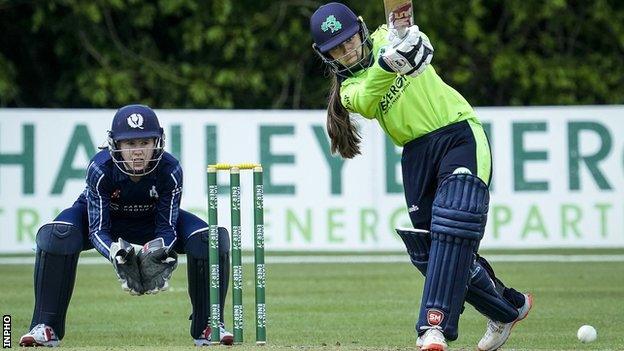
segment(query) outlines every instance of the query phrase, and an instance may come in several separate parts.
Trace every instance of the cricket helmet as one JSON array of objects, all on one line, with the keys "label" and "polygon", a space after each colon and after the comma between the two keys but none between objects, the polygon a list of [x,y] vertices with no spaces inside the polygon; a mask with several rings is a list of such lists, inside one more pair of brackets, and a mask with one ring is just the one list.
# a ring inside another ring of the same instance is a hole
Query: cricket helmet
[{"label": "cricket helmet", "polygon": [[[111,128],[108,132],[108,141],[109,151],[114,162],[119,169],[125,174],[138,176],[147,174],[154,170],[162,158],[164,150],[164,132],[154,111],[149,107],[145,105],[134,104],[121,107],[115,114],[112,123]],[[129,167],[133,161],[125,161],[122,156],[122,151],[119,147],[119,142],[124,140],[137,139],[148,139],[150,138],[154,139],[154,146],[152,155],[150,159],[146,161],[148,165],[138,172],[131,167]]]},{"label": "cricket helmet", "polygon": [[[332,71],[338,75],[343,77],[347,77],[362,69],[369,67],[373,61],[372,58],[372,44],[367,27],[361,17],[358,17],[350,8],[343,4],[335,2],[333,2],[320,6],[313,14],[310,19],[310,30],[314,41],[313,46],[314,51],[318,54],[325,63],[329,65]],[[362,45],[354,50],[362,50],[360,59],[356,62],[348,67],[343,65],[339,62],[339,58],[334,58],[329,55],[329,51],[335,48],[350,38],[359,33]]]}]

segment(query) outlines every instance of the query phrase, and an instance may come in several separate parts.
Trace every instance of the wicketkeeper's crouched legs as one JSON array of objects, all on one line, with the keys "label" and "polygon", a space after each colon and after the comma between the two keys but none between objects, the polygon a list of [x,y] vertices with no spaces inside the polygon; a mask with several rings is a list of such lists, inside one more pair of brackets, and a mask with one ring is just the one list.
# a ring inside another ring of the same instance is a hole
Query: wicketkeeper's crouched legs
[{"label": "wicketkeeper's crouched legs", "polygon": [[[208,229],[196,233],[187,239],[184,248],[187,258],[188,290],[192,306],[192,313],[190,317],[191,323],[191,336],[195,339],[199,339],[204,329],[209,325],[210,315],[209,290],[209,277],[208,244]],[[222,227],[218,227],[219,243],[220,314],[221,323],[224,320],[223,313],[229,282],[229,257],[230,245],[228,231]]]},{"label": "wicketkeeper's crouched legs", "polygon": [[81,230],[72,224],[64,222],[54,222],[43,225],[39,230],[36,237],[37,246],[34,276],[35,305],[30,329],[39,324],[44,324],[52,328],[60,341],[64,336],[66,314],[73,290],[75,280],[78,258],[82,249],[83,241]]}]

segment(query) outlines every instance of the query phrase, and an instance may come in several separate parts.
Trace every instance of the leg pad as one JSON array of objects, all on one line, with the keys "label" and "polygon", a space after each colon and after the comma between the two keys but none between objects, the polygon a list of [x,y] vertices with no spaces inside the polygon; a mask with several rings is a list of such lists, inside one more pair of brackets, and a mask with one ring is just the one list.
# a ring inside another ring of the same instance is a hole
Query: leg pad
[{"label": "leg pad", "polygon": [[424,275],[426,275],[429,253],[431,242],[429,232],[424,230],[407,228],[395,228],[396,232],[403,241],[405,245],[412,264]]},{"label": "leg pad", "polygon": [[31,329],[38,324],[44,324],[53,328],[59,340],[64,337],[64,331],[66,314],[73,290],[75,279],[78,259],[83,243],[82,234],[79,228],[69,223],[52,222],[44,225],[39,230],[36,237],[37,246],[34,275],[35,305],[31,325]]},{"label": "leg pad", "polygon": [[[184,248],[187,258],[188,291],[192,306],[192,312],[189,318],[191,321],[191,335],[194,339],[198,339],[208,324],[210,319],[209,290],[208,284],[209,280],[208,243],[208,230],[204,230],[196,233],[187,239]],[[220,296],[220,320],[224,321],[224,308],[227,291],[229,283],[229,253],[230,247],[228,231],[222,227],[218,227],[219,241],[219,262]]]},{"label": "leg pad", "polygon": [[476,258],[475,254],[484,231],[489,203],[489,193],[486,184],[478,178],[470,174],[452,174],[443,180],[438,187],[432,208],[431,245],[417,331],[421,334],[430,327],[437,327],[441,329],[448,340],[455,340],[458,335],[458,322],[466,296],[468,285],[471,277],[470,273]]}]

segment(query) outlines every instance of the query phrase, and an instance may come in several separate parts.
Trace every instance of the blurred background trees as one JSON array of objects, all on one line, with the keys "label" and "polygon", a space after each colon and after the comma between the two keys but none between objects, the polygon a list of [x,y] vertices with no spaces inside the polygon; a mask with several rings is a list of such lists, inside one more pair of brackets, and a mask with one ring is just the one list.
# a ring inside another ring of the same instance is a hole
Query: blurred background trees
[{"label": "blurred background trees", "polygon": [[[309,15],[324,1],[298,0],[152,0],[92,0],[0,1],[0,107],[115,107],[132,102],[146,103],[158,108],[187,108],[292,109],[325,108],[328,83],[325,69],[312,52],[308,26]],[[415,2],[416,22],[429,35],[436,50],[434,65],[440,75],[476,106],[511,105],[602,104],[622,103],[624,99],[624,2],[615,0],[465,0],[424,0]],[[344,1],[362,15],[371,30],[384,22],[382,0]]]}]

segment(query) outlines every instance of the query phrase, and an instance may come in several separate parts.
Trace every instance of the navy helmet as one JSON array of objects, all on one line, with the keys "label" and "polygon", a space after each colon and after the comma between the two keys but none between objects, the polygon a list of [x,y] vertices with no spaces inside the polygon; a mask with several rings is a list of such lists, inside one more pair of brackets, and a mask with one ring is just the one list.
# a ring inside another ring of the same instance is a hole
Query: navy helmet
[{"label": "navy helmet", "polygon": [[[329,65],[333,72],[343,77],[347,77],[364,68],[369,67],[372,62],[372,43],[370,39],[368,30],[361,17],[359,17],[348,7],[342,3],[332,2],[321,6],[314,12],[310,19],[310,30],[314,41],[313,46],[314,51],[318,54],[325,63]],[[354,50],[362,50],[360,54],[361,58],[356,62],[348,67],[346,67],[339,62],[339,58],[334,58],[329,55],[329,51],[333,49],[358,33],[363,44]]]},{"label": "navy helmet", "polygon": [[[108,140],[109,150],[113,160],[118,168],[125,174],[138,176],[147,174],[154,170],[160,161],[162,157],[164,149],[164,132],[154,111],[149,107],[145,105],[134,104],[121,107],[116,113],[112,122],[111,128],[108,132]],[[151,157],[148,160],[144,160],[145,166],[140,170],[135,170],[133,166],[134,161],[130,160],[124,160],[122,156],[122,151],[119,147],[119,142],[130,139],[154,139],[154,146]]]}]

